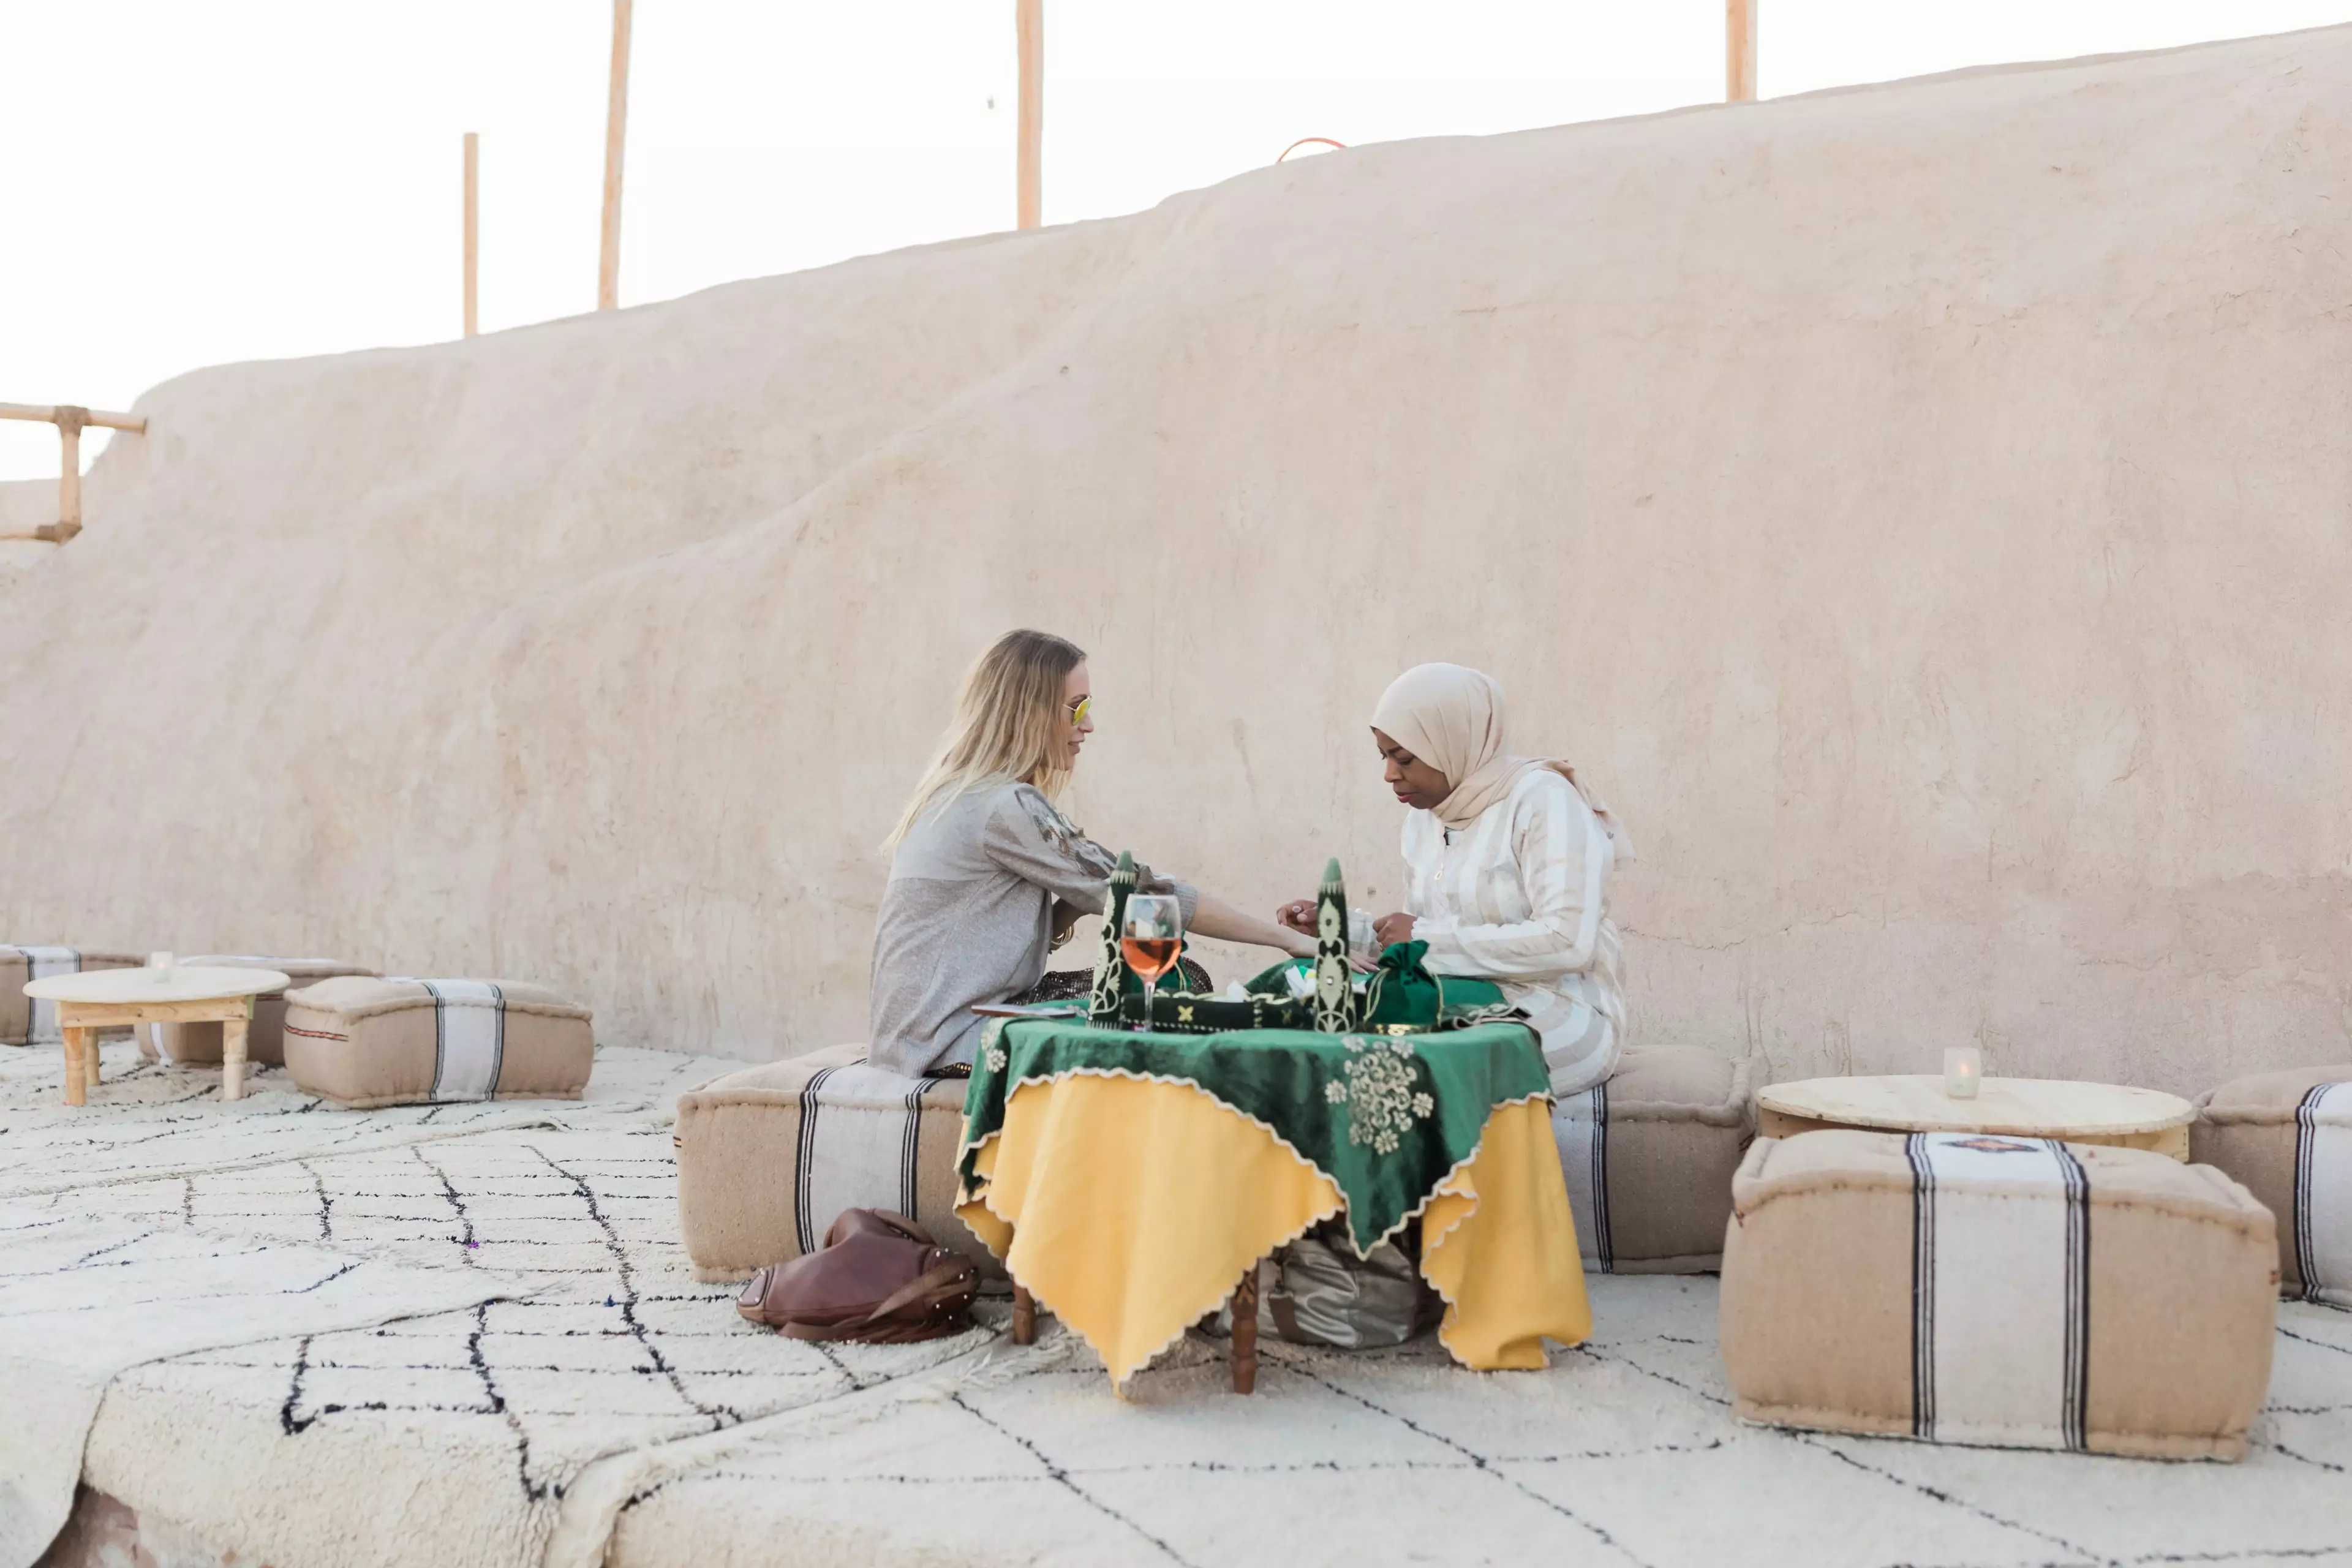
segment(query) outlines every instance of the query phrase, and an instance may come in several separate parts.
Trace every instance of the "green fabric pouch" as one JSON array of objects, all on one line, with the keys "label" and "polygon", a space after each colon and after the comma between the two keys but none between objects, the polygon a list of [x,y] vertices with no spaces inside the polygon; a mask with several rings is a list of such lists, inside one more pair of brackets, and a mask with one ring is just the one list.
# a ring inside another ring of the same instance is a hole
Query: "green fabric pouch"
[{"label": "green fabric pouch", "polygon": [[1464,1027],[1513,1011],[1498,985],[1476,977],[1433,975],[1423,965],[1428,944],[1421,940],[1388,945],[1366,985],[1364,1011],[1368,1029],[1394,1032],[1400,1027],[1414,1031]]}]

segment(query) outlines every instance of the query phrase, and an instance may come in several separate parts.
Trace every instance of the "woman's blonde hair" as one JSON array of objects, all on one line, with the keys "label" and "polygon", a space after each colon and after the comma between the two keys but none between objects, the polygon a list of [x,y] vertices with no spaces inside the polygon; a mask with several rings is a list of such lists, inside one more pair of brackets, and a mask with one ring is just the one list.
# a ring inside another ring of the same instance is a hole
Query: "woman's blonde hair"
[{"label": "woman's blonde hair", "polygon": [[891,853],[925,811],[979,787],[1011,782],[1027,782],[1057,801],[1072,772],[1063,728],[1068,718],[1064,698],[1068,675],[1087,658],[1085,651],[1063,637],[1023,628],[1005,634],[976,660],[963,678],[951,721],[930,764],[883,848]]}]

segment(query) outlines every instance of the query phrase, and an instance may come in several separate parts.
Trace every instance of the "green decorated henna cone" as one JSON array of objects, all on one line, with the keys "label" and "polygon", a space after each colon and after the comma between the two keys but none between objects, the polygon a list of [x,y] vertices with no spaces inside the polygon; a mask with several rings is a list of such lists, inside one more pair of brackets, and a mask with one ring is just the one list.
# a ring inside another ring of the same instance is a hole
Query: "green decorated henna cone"
[{"label": "green decorated henna cone", "polygon": [[1318,943],[1315,996],[1317,1031],[1326,1033],[1349,1033],[1357,1026],[1348,961],[1348,925],[1346,894],[1339,863],[1335,858],[1328,860],[1318,894],[1317,922]]},{"label": "green decorated henna cone", "polygon": [[1122,850],[1108,885],[1098,958],[1095,970],[1089,1002],[1089,1022],[1100,1026],[1115,1026],[1119,1023],[1128,973],[1119,939],[1128,900],[1136,889],[1138,879],[1132,852]]}]

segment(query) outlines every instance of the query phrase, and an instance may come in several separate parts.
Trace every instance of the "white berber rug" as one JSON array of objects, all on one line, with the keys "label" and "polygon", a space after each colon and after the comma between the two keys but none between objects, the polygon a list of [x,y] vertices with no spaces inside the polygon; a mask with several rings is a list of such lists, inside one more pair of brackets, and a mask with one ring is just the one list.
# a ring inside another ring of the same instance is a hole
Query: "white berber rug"
[{"label": "white berber rug", "polygon": [[109,1384],[129,1368],[196,1352],[381,1325],[396,1320],[462,1310],[519,1290],[489,1275],[410,1268],[310,1246],[239,1240],[178,1226],[158,1226],[0,1205],[0,1568],[31,1568],[69,1517],[87,1438]]}]

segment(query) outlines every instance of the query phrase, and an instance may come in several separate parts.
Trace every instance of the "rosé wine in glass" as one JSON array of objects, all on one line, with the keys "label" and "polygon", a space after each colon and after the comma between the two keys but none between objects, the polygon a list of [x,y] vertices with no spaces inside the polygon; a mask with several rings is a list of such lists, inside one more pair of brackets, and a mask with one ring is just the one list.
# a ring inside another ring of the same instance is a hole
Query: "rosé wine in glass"
[{"label": "ros\u00e9 wine in glass", "polygon": [[1182,935],[1181,905],[1175,896],[1161,894],[1136,894],[1128,899],[1120,938],[1122,956],[1143,980],[1145,1001],[1141,1028],[1150,1031],[1157,983],[1176,963]]}]

